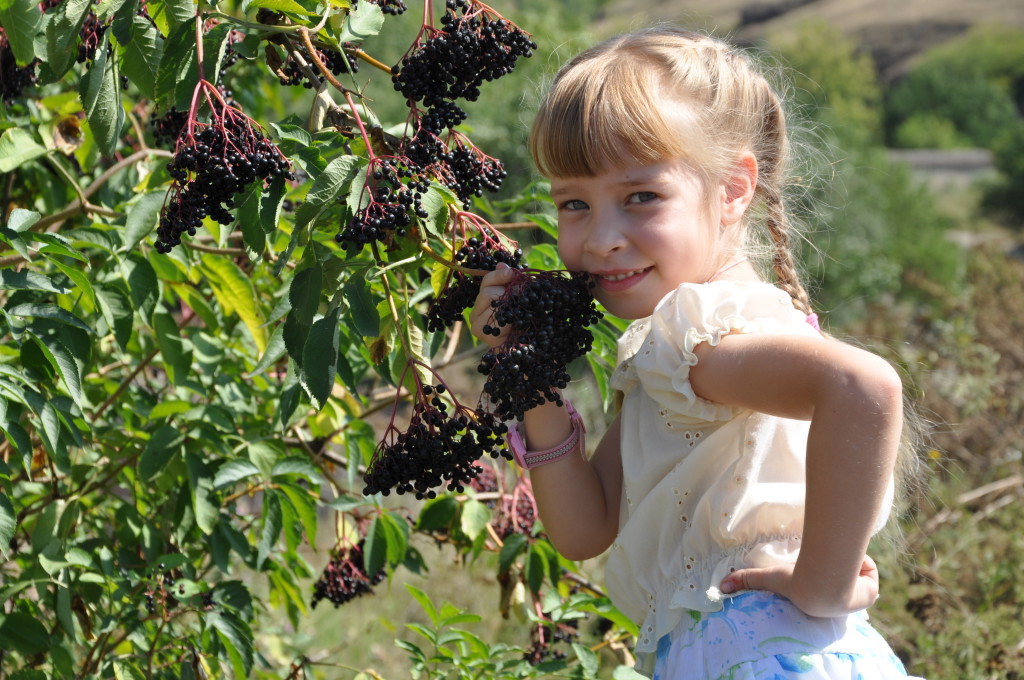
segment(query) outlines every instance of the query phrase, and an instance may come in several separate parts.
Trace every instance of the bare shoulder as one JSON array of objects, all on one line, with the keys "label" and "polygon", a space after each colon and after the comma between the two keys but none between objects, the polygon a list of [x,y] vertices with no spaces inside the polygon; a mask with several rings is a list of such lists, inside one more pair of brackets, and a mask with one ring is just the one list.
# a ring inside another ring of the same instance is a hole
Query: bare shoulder
[{"label": "bare shoulder", "polygon": [[849,400],[868,399],[889,405],[902,399],[902,386],[898,373],[888,362],[873,353],[832,338],[798,335],[738,334],[726,335],[716,347],[705,343],[694,349],[699,361],[690,371],[690,380],[696,394],[707,400],[791,418],[809,419],[817,406],[842,396]]}]

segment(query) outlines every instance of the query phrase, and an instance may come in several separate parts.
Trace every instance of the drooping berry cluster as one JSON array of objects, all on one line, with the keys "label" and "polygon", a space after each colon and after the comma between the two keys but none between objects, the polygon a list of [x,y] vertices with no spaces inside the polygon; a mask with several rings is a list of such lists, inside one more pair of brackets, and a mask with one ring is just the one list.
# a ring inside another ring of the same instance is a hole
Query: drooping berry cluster
[{"label": "drooping berry cluster", "polygon": [[429,110],[427,114],[437,122],[431,127],[455,127],[465,118],[465,113],[453,103],[456,99],[477,100],[482,82],[493,80],[511,72],[520,57],[529,57],[537,47],[528,34],[476,0],[448,0],[445,13],[441,18],[442,29],[433,31],[427,41],[419,42],[392,70],[394,87],[410,102],[420,102]]},{"label": "drooping berry cluster", "polygon": [[[556,621],[545,615],[534,627],[531,633],[531,646],[524,654],[524,660],[535,666],[549,660],[553,661],[566,658],[567,654],[565,650],[579,639],[579,619],[567,619]],[[558,648],[554,645],[564,645]]]},{"label": "drooping berry cluster", "polygon": [[[446,287],[430,306],[427,313],[427,326],[429,331],[437,332],[449,327],[462,318],[464,310],[473,305],[479,292],[481,277],[469,275],[456,271],[452,275]],[[494,270],[499,262],[517,269],[521,267],[522,250],[518,248],[510,251],[494,241],[471,238],[455,253],[455,261],[465,268],[488,271]]]},{"label": "drooping berry cluster", "polygon": [[325,599],[331,602],[337,607],[353,599],[373,592],[373,587],[381,582],[387,574],[383,568],[373,575],[367,574],[364,562],[363,552],[364,542],[360,541],[357,546],[337,547],[332,551],[330,560],[318,580],[314,583],[311,607],[315,608],[320,601]]},{"label": "drooping berry cluster", "polygon": [[386,495],[393,489],[399,494],[414,492],[417,498],[432,498],[436,496],[435,488],[445,485],[449,491],[462,492],[481,470],[476,461],[483,456],[511,458],[503,442],[507,427],[492,414],[482,409],[470,409],[452,398],[451,405],[443,398],[446,389],[443,384],[419,386],[408,428],[402,433],[392,424],[376,450],[364,478],[364,495],[379,493]]},{"label": "drooping berry cluster", "polygon": [[496,517],[493,523],[496,534],[503,540],[509,536],[516,533],[531,535],[538,518],[537,513],[537,508],[529,478],[520,476],[511,492],[503,494],[499,503],[496,508]]},{"label": "drooping berry cluster", "polygon": [[39,60],[35,59],[25,66],[19,66],[10,45],[3,27],[0,27],[0,99],[4,102],[10,102],[15,98],[20,96],[25,88],[35,85],[37,81],[36,66]]},{"label": "drooping berry cluster", "polygon": [[[377,241],[386,243],[395,236],[405,236],[412,220],[410,213],[423,219],[428,215],[421,203],[422,196],[428,189],[428,183],[420,178],[404,164],[391,157],[375,157],[366,171],[366,182],[363,189],[366,205],[355,212],[335,237],[335,241],[343,246],[349,255],[356,253],[367,244]],[[410,178],[409,183],[403,183],[402,178]]]},{"label": "drooping berry cluster", "polygon": [[526,411],[547,401],[561,402],[560,395],[554,390],[565,388],[569,381],[568,364],[591,349],[594,335],[586,328],[601,318],[592,298],[590,279],[586,273],[531,270],[521,270],[507,287],[503,296],[492,302],[493,313],[492,322],[484,326],[483,332],[499,336],[503,326],[510,325],[512,330],[504,342],[484,355],[477,369],[487,377],[483,388],[493,404],[495,412],[505,420],[521,419]]},{"label": "drooping berry cluster", "polygon": [[278,177],[293,179],[289,162],[258,125],[239,110],[225,105],[215,115],[211,123],[189,122],[179,135],[174,157],[168,166],[168,172],[175,181],[161,212],[155,245],[159,252],[166,253],[181,242],[182,234],[194,235],[204,218],[208,217],[223,224],[230,224],[234,218],[230,211],[234,206],[234,197],[256,181],[272,180]]}]

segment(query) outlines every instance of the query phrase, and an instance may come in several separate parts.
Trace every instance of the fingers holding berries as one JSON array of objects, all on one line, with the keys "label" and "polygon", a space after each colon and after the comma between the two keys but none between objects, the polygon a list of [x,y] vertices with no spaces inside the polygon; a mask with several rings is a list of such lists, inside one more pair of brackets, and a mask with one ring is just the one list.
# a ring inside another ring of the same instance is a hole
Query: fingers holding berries
[{"label": "fingers holding berries", "polygon": [[508,325],[500,325],[495,318],[495,308],[505,294],[506,286],[513,281],[516,271],[504,264],[499,264],[497,269],[490,272],[481,279],[479,292],[470,315],[471,326],[473,334],[480,341],[493,348],[503,344],[511,329]]}]

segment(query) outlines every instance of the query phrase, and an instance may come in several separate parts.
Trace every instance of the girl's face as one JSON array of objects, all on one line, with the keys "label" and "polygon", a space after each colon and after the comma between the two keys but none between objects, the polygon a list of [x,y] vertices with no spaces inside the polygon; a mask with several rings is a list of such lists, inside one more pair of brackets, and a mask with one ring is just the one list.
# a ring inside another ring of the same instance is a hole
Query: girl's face
[{"label": "girl's face", "polygon": [[552,196],[558,211],[558,250],[568,269],[589,272],[596,283],[595,296],[613,315],[629,320],[649,316],[662,298],[684,282],[699,283],[707,281],[730,257],[722,238],[722,215],[714,200],[709,206],[698,177],[681,159],[649,165],[634,164],[604,171],[593,177],[571,177],[552,180]]}]

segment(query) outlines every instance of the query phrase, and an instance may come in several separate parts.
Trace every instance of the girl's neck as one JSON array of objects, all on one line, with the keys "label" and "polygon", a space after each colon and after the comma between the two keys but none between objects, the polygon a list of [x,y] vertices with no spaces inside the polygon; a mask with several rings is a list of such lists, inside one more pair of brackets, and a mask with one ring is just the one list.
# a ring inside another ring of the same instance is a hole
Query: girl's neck
[{"label": "girl's neck", "polygon": [[727,272],[747,262],[748,258],[744,257],[732,262],[721,268],[705,281],[705,283],[711,283]]}]

